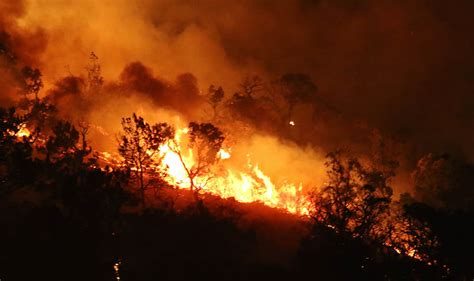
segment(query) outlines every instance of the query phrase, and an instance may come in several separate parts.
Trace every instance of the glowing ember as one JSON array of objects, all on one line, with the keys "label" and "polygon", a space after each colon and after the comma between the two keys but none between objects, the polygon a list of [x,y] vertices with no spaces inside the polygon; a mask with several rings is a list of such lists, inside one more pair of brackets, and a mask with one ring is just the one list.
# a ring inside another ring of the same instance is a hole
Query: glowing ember
[{"label": "glowing ember", "polygon": [[120,259],[115,263],[114,263],[113,267],[115,275],[115,277],[117,281],[121,280],[120,275],[120,269],[121,261]]},{"label": "glowing ember", "polygon": [[289,124],[289,125],[294,126],[295,126],[295,122],[294,121],[290,121]]}]

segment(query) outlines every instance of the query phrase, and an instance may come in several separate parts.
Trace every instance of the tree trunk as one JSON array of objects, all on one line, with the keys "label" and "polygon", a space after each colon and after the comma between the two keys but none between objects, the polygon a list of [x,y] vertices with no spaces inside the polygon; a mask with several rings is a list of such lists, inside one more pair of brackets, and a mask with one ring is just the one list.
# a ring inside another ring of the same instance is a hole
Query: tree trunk
[{"label": "tree trunk", "polygon": [[140,163],[139,180],[140,190],[142,202],[142,209],[145,209],[145,194],[144,177],[143,168],[141,164]]}]

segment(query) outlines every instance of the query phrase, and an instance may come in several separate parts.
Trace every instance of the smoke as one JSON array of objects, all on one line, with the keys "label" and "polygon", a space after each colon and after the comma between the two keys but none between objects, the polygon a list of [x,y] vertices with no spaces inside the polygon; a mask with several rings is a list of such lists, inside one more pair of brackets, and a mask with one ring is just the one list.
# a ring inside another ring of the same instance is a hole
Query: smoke
[{"label": "smoke", "polygon": [[126,66],[120,76],[120,81],[116,90],[124,92],[133,92],[138,93],[146,97],[150,98],[157,107],[171,108],[185,114],[190,114],[198,108],[202,106],[203,100],[197,85],[197,80],[193,74],[187,73],[178,75],[174,83],[166,81],[157,77],[154,77],[151,70],[137,61]]},{"label": "smoke", "polygon": [[272,136],[256,134],[246,141],[241,140],[238,145],[232,147],[232,161],[236,162],[245,163],[245,161],[255,164],[265,172],[272,176],[272,180],[277,184],[292,183],[297,185],[300,184],[304,187],[309,189],[321,186],[326,178],[326,169],[324,165],[324,161],[325,152],[311,147],[299,147],[292,143],[282,141]]},{"label": "smoke", "polygon": [[41,27],[24,27],[18,23],[18,18],[24,15],[26,11],[26,6],[25,1],[2,1],[0,4],[0,93],[0,104],[5,105],[12,105],[16,97],[21,88],[21,70],[25,65],[29,65],[33,66],[38,65],[38,56],[46,49],[47,36]]},{"label": "smoke", "polygon": [[58,114],[63,118],[76,123],[89,124],[92,128],[92,140],[96,149],[110,151],[115,150],[116,144],[115,133],[121,130],[121,118],[130,117],[132,113],[136,113],[152,124],[160,122],[167,122],[179,128],[184,127],[199,114],[203,101],[196,84],[198,80],[191,74],[187,73],[179,75],[175,81],[168,81],[154,76],[151,69],[138,62],[134,62],[124,68],[118,80],[107,82],[102,85],[95,85],[86,77],[69,75],[59,80],[47,91],[46,97],[58,110]]},{"label": "smoke", "polygon": [[[13,63],[6,63],[11,53],[16,65],[31,64],[42,69],[46,87],[62,106],[65,113],[73,115],[86,115],[102,127],[110,123],[119,124],[120,117],[128,115],[133,111],[159,111],[186,120],[196,115],[202,108],[201,92],[211,84],[223,85],[228,97],[236,91],[240,80],[248,74],[258,74],[270,80],[288,72],[309,73],[319,88],[318,96],[336,108],[340,115],[330,117],[318,115],[318,119],[305,120],[304,115],[296,123],[294,135],[306,143],[327,148],[350,145],[365,152],[372,128],[376,128],[400,141],[405,148],[402,162],[413,166],[417,158],[430,151],[445,151],[474,157],[472,148],[474,112],[473,84],[474,64],[472,27],[474,22],[470,14],[474,5],[470,0],[460,0],[455,3],[439,0],[392,1],[388,0],[342,1],[310,0],[257,0],[223,1],[215,0],[105,1],[41,0],[19,1],[7,0],[0,4],[1,81],[2,99],[13,90],[4,88],[15,78]],[[74,91],[64,85],[76,81],[79,88],[87,86],[70,77],[83,80],[90,50],[100,57],[105,84],[102,96],[85,99],[90,103],[73,103]]]}]

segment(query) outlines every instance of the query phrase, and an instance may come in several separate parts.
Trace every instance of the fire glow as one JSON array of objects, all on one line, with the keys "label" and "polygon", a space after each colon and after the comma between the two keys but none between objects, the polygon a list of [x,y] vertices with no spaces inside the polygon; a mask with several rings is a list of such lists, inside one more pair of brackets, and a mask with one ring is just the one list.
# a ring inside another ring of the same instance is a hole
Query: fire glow
[{"label": "fire glow", "polygon": [[[248,159],[247,168],[238,171],[234,168],[226,167],[226,163],[232,156],[229,150],[221,149],[217,155],[219,162],[217,165],[221,169],[216,169],[208,175],[197,177],[193,179],[193,186],[201,193],[207,193],[219,196],[222,198],[233,198],[238,201],[243,203],[260,202],[270,207],[283,209],[294,214],[305,215],[309,215],[309,202],[304,195],[302,184],[285,183],[281,185],[276,185],[273,180],[260,169],[258,165],[251,162],[250,155],[247,155]],[[188,133],[184,130],[179,130],[174,141],[160,147],[160,156],[162,159],[162,168],[166,170],[166,181],[172,185],[182,189],[189,189],[191,185],[191,180],[187,174],[186,167],[191,167],[196,163],[191,149],[185,155],[180,142],[182,134]],[[178,153],[176,149],[180,152],[183,163]],[[174,147],[177,144],[178,148]]]},{"label": "fire glow", "polygon": [[[298,184],[286,183],[277,186],[272,179],[259,168],[258,164],[252,164],[249,154],[246,168],[241,170],[227,167],[226,162],[233,158],[230,149],[220,149],[217,153],[218,162],[216,166],[220,168],[208,175],[195,177],[192,184],[186,169],[194,166],[196,161],[190,148],[185,155],[181,141],[184,135],[188,134],[188,128],[177,130],[175,137],[159,147],[159,152],[156,157],[160,159],[162,165],[153,167],[157,173],[165,171],[165,180],[174,187],[181,189],[191,189],[192,185],[200,194],[210,194],[225,198],[233,198],[237,201],[243,203],[260,202],[267,206],[284,210],[292,214],[303,216],[310,216],[315,210],[307,196],[304,192],[302,183]],[[404,243],[402,248],[392,245],[391,241],[386,241],[383,245],[393,248],[396,253],[405,255],[418,260],[424,260],[409,243]],[[111,165],[121,166],[122,160],[107,152],[101,152],[101,158]],[[31,133],[24,123],[18,127],[17,138],[31,137]],[[114,264],[116,279],[120,280],[119,271],[120,261]],[[404,239],[411,239],[410,235],[402,234]]]}]

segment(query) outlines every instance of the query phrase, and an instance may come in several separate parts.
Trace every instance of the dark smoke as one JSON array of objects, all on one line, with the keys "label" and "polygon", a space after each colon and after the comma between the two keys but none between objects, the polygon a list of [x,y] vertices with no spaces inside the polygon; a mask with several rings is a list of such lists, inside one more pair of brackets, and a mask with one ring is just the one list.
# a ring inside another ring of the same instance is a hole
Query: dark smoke
[{"label": "dark smoke", "polygon": [[135,62],[126,66],[120,75],[119,82],[110,86],[109,90],[121,92],[127,94],[133,93],[138,94],[150,99],[157,107],[168,108],[178,111],[185,115],[188,115],[195,111],[201,106],[203,101],[199,91],[196,77],[189,73],[181,74],[177,77],[175,82],[168,82],[158,77],[154,76],[151,69],[139,62]]},{"label": "dark smoke", "polygon": [[20,27],[17,22],[17,19],[25,14],[26,10],[26,3],[21,0],[16,1],[2,1],[0,4],[0,93],[0,104],[5,105],[12,105],[17,97],[22,86],[22,80],[21,69],[25,66],[31,66],[36,67],[40,65],[39,56],[46,48],[47,44],[47,34],[39,27],[30,29]]}]

